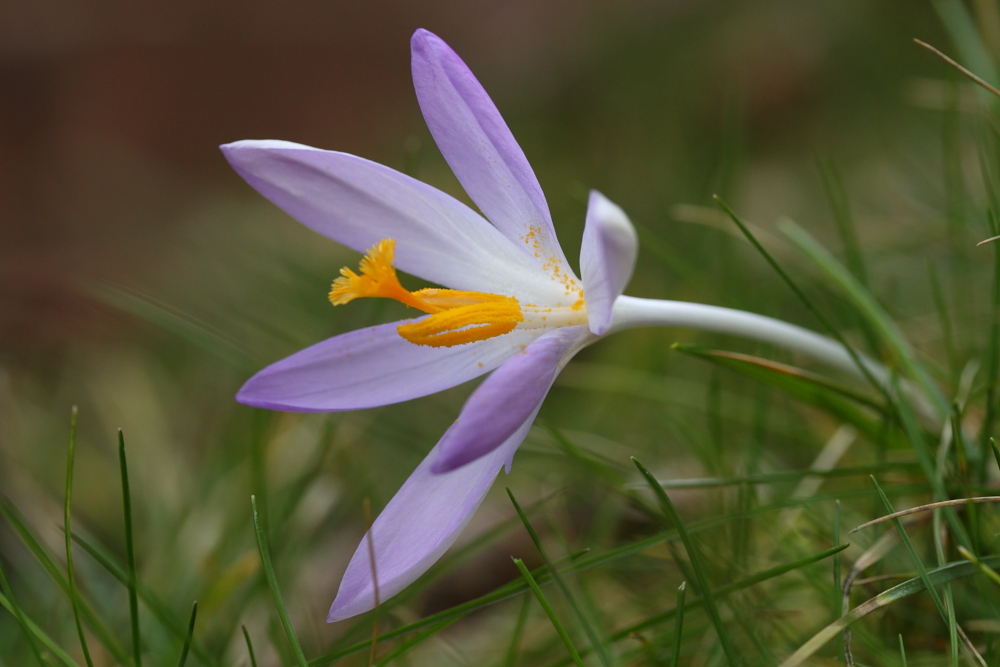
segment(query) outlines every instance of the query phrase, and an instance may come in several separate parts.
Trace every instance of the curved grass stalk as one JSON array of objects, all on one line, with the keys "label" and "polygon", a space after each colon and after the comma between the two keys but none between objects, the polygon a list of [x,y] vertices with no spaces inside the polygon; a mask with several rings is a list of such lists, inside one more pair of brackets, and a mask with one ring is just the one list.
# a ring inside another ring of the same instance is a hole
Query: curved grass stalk
[{"label": "curved grass stalk", "polygon": [[[818,632],[783,662],[779,667],[795,667],[801,665],[838,634],[855,622],[875,611],[926,589],[921,577],[915,577],[865,601]],[[938,586],[979,572],[979,566],[970,562],[960,560],[929,571],[927,575],[932,585]],[[983,564],[995,566],[1000,564],[1000,555],[980,559]]]}]

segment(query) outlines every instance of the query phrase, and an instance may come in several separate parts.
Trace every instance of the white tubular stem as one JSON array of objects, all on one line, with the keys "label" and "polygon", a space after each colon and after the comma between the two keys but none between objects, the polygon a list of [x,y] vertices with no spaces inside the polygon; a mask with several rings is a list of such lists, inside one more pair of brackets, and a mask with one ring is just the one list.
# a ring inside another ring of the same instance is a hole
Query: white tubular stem
[{"label": "white tubular stem", "polygon": [[[609,332],[641,326],[663,326],[694,329],[732,335],[772,344],[810,357],[822,363],[859,379],[866,379],[864,374],[841,343],[827,337],[793,324],[754,313],[704,304],[620,296],[614,304],[612,325]],[[859,353],[858,357],[875,379],[885,387],[888,383],[890,373],[879,363]]]}]

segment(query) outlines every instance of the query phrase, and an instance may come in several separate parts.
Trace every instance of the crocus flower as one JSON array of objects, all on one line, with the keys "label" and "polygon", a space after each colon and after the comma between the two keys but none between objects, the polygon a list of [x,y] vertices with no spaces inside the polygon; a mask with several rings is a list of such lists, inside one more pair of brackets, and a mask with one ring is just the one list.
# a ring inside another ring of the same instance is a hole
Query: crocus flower
[{"label": "crocus flower", "polygon": [[[637,235],[623,210],[596,191],[590,193],[580,257],[581,277],[574,275],[557,240],[545,198],[530,166],[496,107],[463,61],[439,37],[419,29],[411,39],[413,80],[420,108],[440,151],[484,217],[443,192],[386,167],[352,155],[280,141],[240,141],[221,148],[238,173],[261,194],[314,231],[365,254],[359,273],[344,268],[329,296],[334,305],[365,297],[394,298],[426,315],[343,334],[309,347],[259,372],[238,392],[237,401],[260,408],[307,412],[343,411],[382,406],[434,393],[494,371],[469,397],[460,415],[380,514],[371,529],[380,598],[385,601],[414,581],[450,547],[478,507],[502,467],[508,470],[559,370],[581,349],[613,331],[641,325],[681,326],[745,336],[799,350],[857,375],[848,354],[835,342],[798,327],[750,313],[697,304],[622,297],[637,255]],[[374,608],[375,589],[366,536],[350,562],[327,620],[338,621]],[[396,268],[445,287],[408,291],[399,281]]]}]

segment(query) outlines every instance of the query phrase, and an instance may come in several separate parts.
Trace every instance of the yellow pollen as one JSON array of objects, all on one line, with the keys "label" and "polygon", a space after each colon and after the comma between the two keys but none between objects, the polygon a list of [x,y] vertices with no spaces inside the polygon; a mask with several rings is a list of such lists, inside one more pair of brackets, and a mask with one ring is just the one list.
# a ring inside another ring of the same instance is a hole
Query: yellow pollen
[{"label": "yellow pollen", "polygon": [[517,298],[487,293],[431,288],[410,292],[401,286],[393,266],[395,241],[391,239],[384,239],[373,246],[360,263],[360,276],[347,267],[341,269],[341,277],[335,279],[328,299],[335,305],[341,305],[362,297],[380,297],[393,299],[432,315],[425,319],[400,325],[398,329],[400,336],[414,344],[436,347],[448,347],[487,339],[511,332],[524,318]]}]

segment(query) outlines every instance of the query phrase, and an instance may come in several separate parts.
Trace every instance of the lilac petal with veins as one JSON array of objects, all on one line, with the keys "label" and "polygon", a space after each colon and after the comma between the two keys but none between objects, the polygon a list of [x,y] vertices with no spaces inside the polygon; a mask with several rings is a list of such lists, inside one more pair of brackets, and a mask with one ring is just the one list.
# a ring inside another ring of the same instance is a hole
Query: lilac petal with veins
[{"label": "lilac petal with veins", "polygon": [[450,195],[387,167],[352,155],[280,141],[258,141],[246,140],[220,147],[235,170],[254,188],[287,213],[315,231],[362,253],[384,238],[395,239],[395,263],[398,269],[450,288],[504,294],[522,294],[547,302],[563,294],[543,270],[486,220]]},{"label": "lilac petal with veins", "polygon": [[300,351],[262,370],[246,382],[236,397],[239,402],[259,408],[301,412],[322,412],[360,409],[391,404],[431,394],[465,382],[492,370],[517,353],[537,336],[536,332],[519,330],[483,341],[451,347],[431,347],[412,344],[400,337],[397,331],[400,321],[341,334]]},{"label": "lilac petal with veins", "polygon": [[[440,452],[440,446],[433,448],[384,509],[371,527],[371,537],[374,550],[380,600],[384,601],[400,592],[430,568],[455,541],[481,503],[497,475],[527,434],[535,415],[533,412],[524,423],[500,448],[460,469],[444,474],[434,474],[430,469]],[[327,618],[327,623],[342,620],[373,609],[375,597],[367,534],[351,559]]]},{"label": "lilac petal with veins", "polygon": [[491,452],[504,443],[538,407],[544,399],[569,352],[584,339],[590,337],[586,327],[578,326],[559,329],[541,336],[520,353],[515,355],[502,365],[473,392],[456,421],[443,436],[438,446],[441,455],[431,468],[434,473],[445,473],[459,468]]},{"label": "lilac petal with veins", "polygon": [[421,28],[411,37],[412,71],[415,90],[425,121],[441,152],[467,193],[499,230],[541,265],[555,260],[562,271],[571,273],[555,234],[545,197],[530,165],[492,100],[461,58],[441,38]]}]

